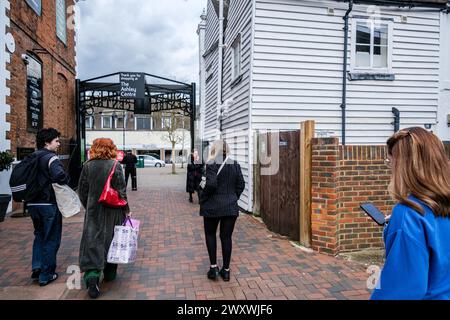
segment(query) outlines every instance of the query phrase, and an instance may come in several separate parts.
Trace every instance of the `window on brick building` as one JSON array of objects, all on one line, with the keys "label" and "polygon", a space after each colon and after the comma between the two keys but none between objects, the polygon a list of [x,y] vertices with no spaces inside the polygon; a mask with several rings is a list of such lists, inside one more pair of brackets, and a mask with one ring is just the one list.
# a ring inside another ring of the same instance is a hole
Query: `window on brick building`
[{"label": "window on brick building", "polygon": [[172,120],[171,117],[162,117],[162,129],[170,129],[172,125],[171,120]]},{"label": "window on brick building", "polygon": [[85,124],[86,122],[86,129],[93,129],[93,117],[91,116],[87,116],[89,117],[86,117],[85,122],[86,120]]},{"label": "window on brick building", "polygon": [[26,2],[32,10],[36,12],[40,17],[41,15],[42,9],[42,5],[41,0],[26,0]]},{"label": "window on brick building", "polygon": [[135,129],[138,130],[148,130],[146,131],[152,130],[152,118],[144,117],[136,117],[135,120]]},{"label": "window on brick building", "polygon": [[55,0],[56,2],[56,32],[58,39],[59,39],[65,44],[67,44],[67,29],[66,8],[66,1],[64,0]]},{"label": "window on brick building", "polygon": [[112,116],[102,116],[102,129],[112,129]]},{"label": "window on brick building", "polygon": [[126,116],[122,115],[118,115],[117,117],[116,115],[115,122],[115,128],[118,129],[124,129],[125,122],[126,120]]}]

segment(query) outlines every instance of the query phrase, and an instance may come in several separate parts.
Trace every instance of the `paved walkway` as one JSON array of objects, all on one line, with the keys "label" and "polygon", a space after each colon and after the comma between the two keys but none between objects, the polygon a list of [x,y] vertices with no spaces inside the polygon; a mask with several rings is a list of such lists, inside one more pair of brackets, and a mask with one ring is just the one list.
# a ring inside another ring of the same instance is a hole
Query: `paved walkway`
[{"label": "paved walkway", "polygon": [[[201,218],[198,214],[198,204],[189,204],[184,188],[184,171],[175,176],[169,174],[170,168],[160,169],[139,170],[139,191],[128,194],[134,216],[141,221],[141,225],[138,258],[135,264],[119,267],[119,277],[114,283],[102,285],[102,299],[162,299],[166,300],[183,299],[193,300],[216,299],[230,300],[281,299],[367,299],[370,295],[366,287],[367,275],[362,265],[323,255],[305,252],[295,247],[288,241],[268,231],[263,223],[248,215],[243,215],[239,218],[234,236],[234,248],[232,260],[232,278],[228,284],[222,281],[212,282],[206,278],[209,262],[205,245]],[[80,216],[64,221],[62,244],[58,259],[60,277],[54,284],[41,288],[29,279],[30,274],[33,230],[30,218],[14,219],[8,218],[4,223],[0,223],[0,299],[89,299],[85,290],[69,290],[66,283],[70,275],[66,271],[69,266],[77,265],[79,245],[84,217]],[[220,244],[217,251],[220,257]]]}]

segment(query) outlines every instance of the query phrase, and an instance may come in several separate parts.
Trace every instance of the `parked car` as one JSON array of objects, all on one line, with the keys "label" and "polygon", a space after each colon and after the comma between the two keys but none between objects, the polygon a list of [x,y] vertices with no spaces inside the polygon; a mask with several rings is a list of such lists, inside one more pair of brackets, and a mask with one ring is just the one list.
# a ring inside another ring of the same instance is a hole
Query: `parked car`
[{"label": "parked car", "polygon": [[165,167],[166,163],[165,165],[164,161],[155,158],[155,157],[148,155],[139,155],[138,158],[144,160],[144,167]]}]

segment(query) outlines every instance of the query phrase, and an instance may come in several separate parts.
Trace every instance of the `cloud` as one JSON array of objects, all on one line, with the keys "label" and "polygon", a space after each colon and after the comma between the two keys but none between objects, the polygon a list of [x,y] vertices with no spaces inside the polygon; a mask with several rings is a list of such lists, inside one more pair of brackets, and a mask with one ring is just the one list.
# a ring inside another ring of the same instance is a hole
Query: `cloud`
[{"label": "cloud", "polygon": [[196,33],[201,13],[206,4],[206,0],[87,0],[79,2],[78,6],[77,51],[78,75],[81,80],[121,71],[140,71],[186,82],[198,82],[198,37]]}]

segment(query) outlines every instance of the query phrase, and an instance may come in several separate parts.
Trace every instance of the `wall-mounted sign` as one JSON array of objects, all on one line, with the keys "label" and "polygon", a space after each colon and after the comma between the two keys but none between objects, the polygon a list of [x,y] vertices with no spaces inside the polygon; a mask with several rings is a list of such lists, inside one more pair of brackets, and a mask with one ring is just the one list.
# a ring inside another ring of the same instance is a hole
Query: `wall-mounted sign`
[{"label": "wall-mounted sign", "polygon": [[120,97],[126,99],[145,99],[145,74],[141,73],[120,73]]},{"label": "wall-mounted sign", "polygon": [[42,10],[42,5],[41,0],[26,0],[26,2],[40,17]]},{"label": "wall-mounted sign", "polygon": [[372,73],[348,73],[348,78],[350,81],[363,80],[371,80],[390,81],[394,81],[395,79],[395,74],[390,74],[378,73],[380,74]]},{"label": "wall-mounted sign", "polygon": [[29,132],[38,132],[43,126],[43,93],[42,70],[42,64],[35,59],[33,57],[29,56],[27,67],[27,128]]}]

